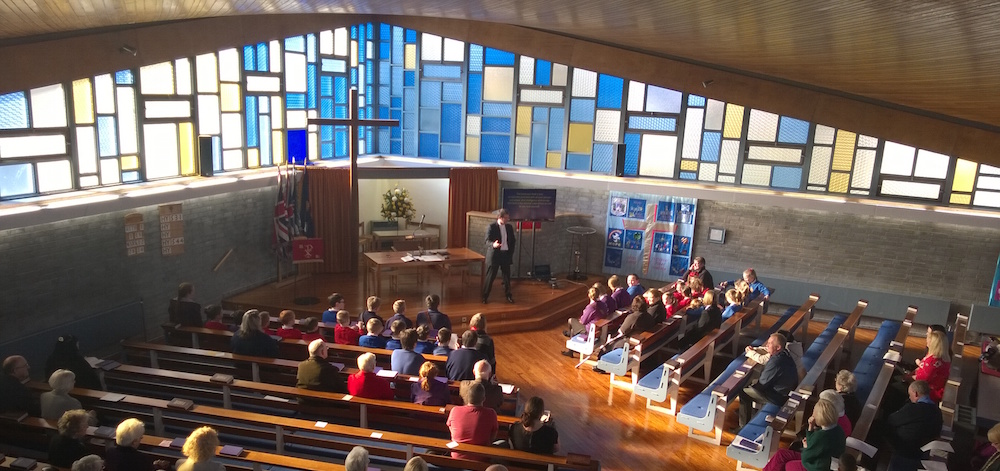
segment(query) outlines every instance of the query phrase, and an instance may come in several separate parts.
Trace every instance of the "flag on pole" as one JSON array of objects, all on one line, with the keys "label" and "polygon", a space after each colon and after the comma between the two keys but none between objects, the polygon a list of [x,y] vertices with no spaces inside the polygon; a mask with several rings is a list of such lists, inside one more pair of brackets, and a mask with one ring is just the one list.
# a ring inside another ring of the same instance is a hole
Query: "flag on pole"
[{"label": "flag on pole", "polygon": [[286,259],[290,257],[290,243],[292,234],[291,219],[294,213],[293,203],[289,197],[289,192],[291,184],[289,180],[290,176],[287,167],[283,174],[280,165],[278,168],[278,187],[276,204],[274,210],[274,235],[272,240],[273,248],[278,256]]}]

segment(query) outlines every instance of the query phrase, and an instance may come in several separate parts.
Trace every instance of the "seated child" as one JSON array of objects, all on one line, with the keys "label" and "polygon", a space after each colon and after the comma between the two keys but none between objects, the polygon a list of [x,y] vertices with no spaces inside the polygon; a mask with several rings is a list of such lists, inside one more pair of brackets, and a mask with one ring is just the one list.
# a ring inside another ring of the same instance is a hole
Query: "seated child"
[{"label": "seated child", "polygon": [[334,333],[334,343],[345,345],[357,345],[361,335],[360,331],[349,325],[350,319],[350,313],[346,310],[341,310],[336,313],[337,326],[335,326]]},{"label": "seated child", "polygon": [[724,321],[728,319],[742,308],[742,296],[737,289],[730,289],[725,292],[725,297],[728,304],[722,314],[722,320]]},{"label": "seated child", "polygon": [[444,328],[439,329],[437,337],[437,345],[433,351],[433,355],[439,355],[448,356],[452,350],[450,345],[452,334],[451,330],[443,327]]},{"label": "seated child", "polygon": [[222,322],[223,315],[222,314],[222,307],[219,305],[209,305],[204,308],[204,310],[207,320],[204,325],[205,328],[220,330],[230,330],[230,327],[223,323]]},{"label": "seated child", "polygon": [[429,335],[432,327],[428,324],[422,324],[416,328],[417,338],[417,342],[414,351],[421,354],[432,354],[435,349],[435,342],[429,340]]},{"label": "seated child", "polygon": [[381,335],[383,328],[382,321],[377,318],[372,318],[368,320],[366,327],[368,334],[360,337],[358,344],[359,346],[371,348],[385,348],[387,339]]},{"label": "seated child", "polygon": [[385,349],[394,350],[402,348],[400,336],[406,328],[406,324],[401,320],[394,320],[390,326],[391,334],[391,338],[386,342]]},{"label": "seated child", "polygon": [[301,338],[307,342],[323,338],[319,331],[319,319],[315,317],[309,317],[304,321],[302,325],[304,332]]},{"label": "seated child", "polygon": [[296,314],[290,310],[284,310],[279,314],[279,318],[282,325],[277,331],[277,335],[284,339],[302,339],[302,333],[296,328]]}]

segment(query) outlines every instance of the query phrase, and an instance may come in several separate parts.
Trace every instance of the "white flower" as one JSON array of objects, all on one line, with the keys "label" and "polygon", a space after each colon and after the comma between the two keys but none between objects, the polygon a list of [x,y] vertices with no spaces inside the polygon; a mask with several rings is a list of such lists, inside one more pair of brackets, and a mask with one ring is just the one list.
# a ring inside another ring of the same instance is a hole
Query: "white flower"
[{"label": "white flower", "polygon": [[397,215],[397,213],[395,212],[391,212],[391,216],[394,217],[398,216]]},{"label": "white flower", "polygon": [[397,196],[396,198],[395,196],[390,199],[394,202],[398,201],[397,200]]},{"label": "white flower", "polygon": [[394,191],[394,192],[397,196],[398,195],[401,193],[401,190],[397,188]]}]

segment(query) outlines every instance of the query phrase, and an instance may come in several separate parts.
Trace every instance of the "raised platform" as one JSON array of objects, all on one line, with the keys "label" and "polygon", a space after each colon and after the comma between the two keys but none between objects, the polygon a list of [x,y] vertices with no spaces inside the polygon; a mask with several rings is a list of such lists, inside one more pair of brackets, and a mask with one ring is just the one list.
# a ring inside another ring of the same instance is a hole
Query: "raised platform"
[{"label": "raised platform", "polygon": [[[377,311],[384,319],[392,315],[392,303],[400,298],[407,302],[406,316],[414,320],[417,313],[425,309],[424,298],[429,294],[436,293],[442,296],[440,310],[450,316],[456,331],[460,333],[473,315],[480,312],[486,314],[490,333],[514,332],[543,329],[565,322],[569,317],[578,317],[587,302],[587,288],[595,282],[605,283],[603,277],[592,276],[583,281],[571,281],[562,276],[558,278],[557,286],[553,289],[549,283],[533,280],[512,280],[512,292],[516,302],[511,304],[504,299],[501,281],[495,281],[489,305],[480,302],[479,276],[471,276],[462,281],[461,276],[451,275],[444,284],[444,293],[439,292],[442,285],[436,274],[430,274],[419,279],[416,275],[401,276],[394,291],[384,282],[381,308]],[[275,315],[283,309],[293,309],[299,317],[320,316],[328,307],[327,297],[336,291],[345,296],[348,309],[355,318],[364,308],[368,294],[363,292],[363,280],[359,274],[314,274],[301,276],[297,282],[291,279],[258,287],[222,300],[223,308],[232,310],[261,309]],[[319,302],[306,305],[295,304],[296,299],[315,297]]]}]

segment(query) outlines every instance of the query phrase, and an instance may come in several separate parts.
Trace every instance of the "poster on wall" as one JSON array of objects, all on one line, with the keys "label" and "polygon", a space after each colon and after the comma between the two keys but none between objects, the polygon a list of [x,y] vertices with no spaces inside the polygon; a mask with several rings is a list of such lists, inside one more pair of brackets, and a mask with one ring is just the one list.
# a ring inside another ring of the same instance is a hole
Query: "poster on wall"
[{"label": "poster on wall", "polygon": [[640,277],[667,281],[680,276],[690,265],[690,261],[697,204],[697,199],[657,195],[611,192],[609,199],[603,269],[605,273],[623,275],[636,272]]},{"label": "poster on wall", "polygon": [[167,204],[158,206],[161,240],[161,254],[164,256],[179,255],[184,253],[184,222],[182,208],[182,204],[178,203],[176,204]]},{"label": "poster on wall", "polygon": [[144,234],[144,228],[143,215],[140,213],[130,213],[125,216],[125,223],[126,245],[127,256],[134,256],[144,254],[145,245]]},{"label": "poster on wall", "polygon": [[989,305],[995,307],[1000,307],[1000,257],[998,257],[998,261],[992,286],[990,298]]}]

